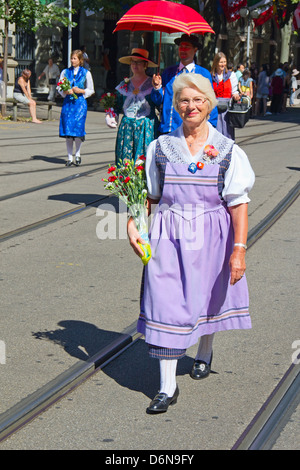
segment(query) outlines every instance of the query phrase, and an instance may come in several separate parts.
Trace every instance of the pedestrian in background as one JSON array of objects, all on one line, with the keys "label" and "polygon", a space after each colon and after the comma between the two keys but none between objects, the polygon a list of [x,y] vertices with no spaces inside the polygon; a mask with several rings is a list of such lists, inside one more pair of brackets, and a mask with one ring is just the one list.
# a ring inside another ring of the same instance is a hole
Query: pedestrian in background
[{"label": "pedestrian in background", "polygon": [[239,79],[240,79],[245,68],[245,66],[241,63],[239,64],[238,65],[237,69],[235,73],[237,78],[237,81],[239,81]]},{"label": "pedestrian in background", "polygon": [[291,81],[290,102],[290,106],[294,106],[294,101],[296,96],[296,92],[298,87],[297,78],[296,78],[299,74],[300,73],[297,69],[293,69],[292,72]]},{"label": "pedestrian in background", "polygon": [[265,116],[267,112],[267,102],[269,94],[270,80],[270,72],[268,64],[263,64],[261,68],[261,70],[258,76],[256,100],[256,106],[255,115],[259,115],[262,108],[262,115]]},{"label": "pedestrian in background", "polygon": [[246,96],[250,98],[250,99],[252,103],[253,95],[253,80],[250,75],[249,69],[245,69],[243,73],[240,79],[239,78],[238,87],[239,91],[242,96]]},{"label": "pedestrian in background", "polygon": [[287,112],[286,108],[287,102],[288,97],[290,93],[291,73],[288,63],[284,63],[282,68],[284,73],[283,93],[282,100],[281,108],[281,112]]},{"label": "pedestrian in background", "polygon": [[31,71],[28,69],[24,69],[20,77],[18,77],[15,83],[13,94],[14,99],[24,104],[28,104],[30,114],[32,119],[32,123],[39,124],[43,121],[37,120],[36,111],[36,103],[33,99],[31,93],[31,87],[30,83]]},{"label": "pedestrian in background", "polygon": [[86,51],[86,46],[84,45],[83,44],[80,48],[81,52],[82,50],[83,58],[83,67],[87,69],[88,70],[90,70],[90,60],[88,55]]},{"label": "pedestrian in background", "polygon": [[[174,108],[173,103],[173,84],[176,77],[182,73],[197,73],[207,78],[212,82],[210,74],[208,70],[196,64],[194,60],[196,52],[200,46],[198,38],[193,35],[182,34],[179,38],[175,39],[175,44],[179,46],[178,51],[180,62],[164,70],[161,76],[157,74],[153,74],[153,90],[150,96],[158,108],[162,105],[161,120],[159,130],[161,134],[171,132],[181,125],[182,121],[178,113]],[[211,112],[209,122],[216,127],[218,116],[217,109],[215,107]]]},{"label": "pedestrian in background", "polygon": [[227,70],[227,62],[226,55],[222,52],[220,52],[215,55],[213,62],[211,71],[213,86],[217,100],[218,119],[216,129],[224,135],[234,140],[235,131],[229,122],[227,113],[231,99],[238,100],[240,97],[238,90],[238,84],[236,74]]},{"label": "pedestrian in background", "polygon": [[57,84],[60,75],[60,71],[58,66],[54,63],[52,58],[50,57],[48,60],[48,64],[40,75],[39,74],[38,80],[42,80],[40,79],[44,76],[46,76],[47,83],[49,87],[49,92],[48,99],[49,101],[53,101],[55,100]]},{"label": "pedestrian in background", "polygon": [[64,99],[60,118],[59,133],[60,137],[66,138],[66,142],[68,158],[65,166],[71,166],[73,162],[73,144],[75,140],[75,165],[78,166],[81,162],[81,146],[86,134],[85,125],[87,114],[87,106],[86,99],[94,93],[94,86],[92,77],[90,72],[83,67],[83,55],[81,50],[74,50],[71,54],[71,67],[62,71],[60,78],[60,82],[65,78],[69,80],[71,88],[67,91],[63,91],[58,86],[58,91]]},{"label": "pedestrian in background", "polygon": [[275,72],[271,82],[272,91],[271,112],[272,114],[276,114],[280,113],[282,101],[284,86],[284,74],[282,69],[278,68]]}]

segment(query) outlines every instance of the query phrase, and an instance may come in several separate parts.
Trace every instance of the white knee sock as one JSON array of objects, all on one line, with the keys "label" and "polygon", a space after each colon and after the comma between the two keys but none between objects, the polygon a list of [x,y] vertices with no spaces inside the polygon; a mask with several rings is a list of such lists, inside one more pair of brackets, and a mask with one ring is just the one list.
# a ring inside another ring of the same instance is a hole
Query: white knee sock
[{"label": "white knee sock", "polygon": [[160,392],[165,393],[170,397],[173,397],[176,387],[176,372],[178,359],[169,360],[161,359],[160,362]]},{"label": "white knee sock", "polygon": [[80,153],[82,142],[82,140],[81,139],[76,137],[75,140],[75,153],[76,151],[75,155],[76,157],[80,157]]},{"label": "white knee sock", "polygon": [[205,363],[209,363],[211,359],[212,351],[212,345],[214,337],[214,333],[209,335],[205,335],[201,337],[200,342],[197,353],[195,359],[196,360],[201,360],[207,362]]},{"label": "white knee sock", "polygon": [[71,161],[73,160],[73,139],[71,138],[66,138],[66,143],[68,156],[68,160]]}]

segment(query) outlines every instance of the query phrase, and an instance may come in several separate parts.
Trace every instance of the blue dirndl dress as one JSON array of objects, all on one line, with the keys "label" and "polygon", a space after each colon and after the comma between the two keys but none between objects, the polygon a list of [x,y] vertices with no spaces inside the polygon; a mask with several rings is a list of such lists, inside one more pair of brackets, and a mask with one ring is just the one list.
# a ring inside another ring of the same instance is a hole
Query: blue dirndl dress
[{"label": "blue dirndl dress", "polygon": [[[64,99],[60,119],[59,132],[59,136],[65,138],[70,137],[80,137],[84,142],[86,133],[85,129],[85,125],[87,114],[87,102],[83,95],[79,94],[77,100],[71,95],[67,95]],[[87,76],[87,69],[80,67],[78,73],[74,76],[74,68],[72,67],[65,70],[65,77],[70,81],[71,87],[76,86],[83,89],[85,88],[86,74]]]}]

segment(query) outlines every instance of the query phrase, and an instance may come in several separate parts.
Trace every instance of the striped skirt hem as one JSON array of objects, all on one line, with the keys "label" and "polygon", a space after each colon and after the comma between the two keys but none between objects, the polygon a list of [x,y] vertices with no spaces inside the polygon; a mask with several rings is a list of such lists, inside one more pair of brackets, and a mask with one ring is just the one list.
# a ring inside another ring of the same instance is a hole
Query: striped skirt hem
[{"label": "striped skirt hem", "polygon": [[184,357],[186,353],[186,349],[165,348],[157,346],[151,345],[149,345],[149,356],[153,358],[162,359],[170,359],[168,360],[180,359]]}]

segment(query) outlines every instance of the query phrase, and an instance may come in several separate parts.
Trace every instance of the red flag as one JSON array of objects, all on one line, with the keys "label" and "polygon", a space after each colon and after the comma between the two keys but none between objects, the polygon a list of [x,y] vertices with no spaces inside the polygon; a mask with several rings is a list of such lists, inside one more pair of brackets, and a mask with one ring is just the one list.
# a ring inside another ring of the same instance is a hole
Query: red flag
[{"label": "red flag", "polygon": [[268,7],[263,11],[261,12],[259,18],[253,20],[256,27],[263,24],[271,18],[273,14],[273,6],[269,7]]},{"label": "red flag", "polygon": [[299,3],[294,13],[293,20],[293,25],[295,30],[296,30],[300,29],[300,3]]},{"label": "red flag", "polygon": [[220,3],[223,10],[226,18],[228,22],[232,22],[237,20],[240,16],[240,9],[243,7],[247,7],[247,0],[220,0]]}]

